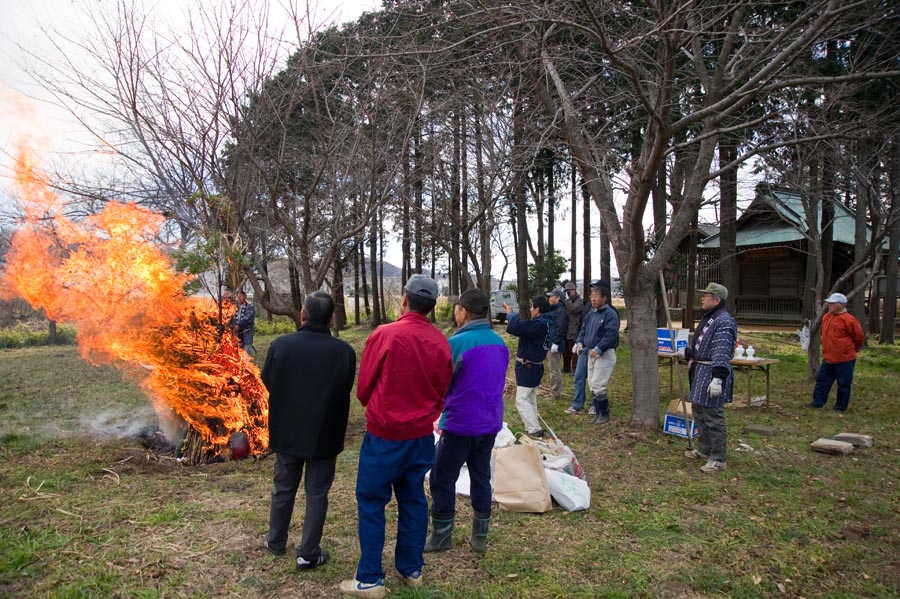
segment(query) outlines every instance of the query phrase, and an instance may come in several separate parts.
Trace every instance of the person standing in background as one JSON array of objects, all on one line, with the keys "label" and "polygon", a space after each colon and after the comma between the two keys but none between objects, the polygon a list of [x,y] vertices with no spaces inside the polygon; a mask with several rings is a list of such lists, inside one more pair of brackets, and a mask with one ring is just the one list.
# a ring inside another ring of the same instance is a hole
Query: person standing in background
[{"label": "person standing in background", "polygon": [[573,349],[578,335],[580,331],[583,312],[585,308],[585,303],[577,292],[576,286],[574,282],[567,282],[564,287],[565,292],[567,296],[564,301],[564,307],[566,311],[568,319],[568,327],[566,335],[566,342],[565,349],[563,353],[563,365],[562,372],[569,373],[576,371],[578,356],[574,354]]},{"label": "person standing in background", "polygon": [[255,310],[252,304],[247,301],[246,293],[241,289],[236,295],[237,302],[235,312],[231,324],[232,330],[239,340],[244,351],[251,356],[255,356],[255,350],[253,345],[255,326]]},{"label": "person standing in background", "polygon": [[543,438],[544,432],[539,422],[537,403],[537,389],[543,376],[544,368],[543,363],[547,353],[551,346],[551,337],[554,325],[553,317],[549,314],[550,306],[546,297],[538,296],[531,299],[531,320],[525,320],[513,311],[513,307],[504,303],[508,321],[507,332],[519,338],[516,359],[515,372],[517,388],[516,393],[516,406],[528,436]]},{"label": "person standing in background", "polygon": [[617,361],[616,352],[618,346],[620,320],[617,312],[609,303],[611,296],[609,283],[600,279],[591,283],[591,308],[582,318],[582,327],[573,350],[579,355],[579,363],[576,373],[575,398],[568,412],[573,414],[581,412],[585,398],[585,382],[578,382],[583,375],[591,394],[591,414],[596,416],[592,423],[603,424],[609,421],[610,417],[607,387]]},{"label": "person standing in background", "polygon": [[566,295],[561,289],[550,291],[547,295],[550,306],[550,313],[554,319],[555,326],[551,341],[551,346],[546,359],[549,375],[549,385],[552,399],[560,400],[562,392],[562,365],[568,329],[568,318],[563,301]]},{"label": "person standing in background", "polygon": [[826,403],[831,389],[836,379],[837,383],[836,399],[833,410],[842,413],[848,409],[857,352],[863,347],[865,336],[858,320],[846,310],[847,297],[837,292],[826,298],[827,312],[823,317],[821,338],[823,359],[817,374],[811,408],[822,408]]}]

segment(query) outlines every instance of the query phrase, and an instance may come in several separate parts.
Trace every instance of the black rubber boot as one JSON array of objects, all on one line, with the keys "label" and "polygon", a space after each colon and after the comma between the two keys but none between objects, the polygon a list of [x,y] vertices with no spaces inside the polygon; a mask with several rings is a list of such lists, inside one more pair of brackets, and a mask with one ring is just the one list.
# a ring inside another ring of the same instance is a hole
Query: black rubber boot
[{"label": "black rubber boot", "polygon": [[473,517],[472,534],[469,540],[473,550],[478,553],[486,553],[487,537],[489,531],[491,519],[491,513],[475,512]]},{"label": "black rubber boot", "polygon": [[444,514],[431,512],[432,528],[432,532],[428,539],[424,548],[425,553],[448,550],[453,547],[452,535],[454,524],[454,513]]},{"label": "black rubber boot", "polygon": [[600,396],[597,401],[597,415],[593,422],[595,424],[605,424],[610,420],[609,409],[609,402],[608,398],[605,394]]}]

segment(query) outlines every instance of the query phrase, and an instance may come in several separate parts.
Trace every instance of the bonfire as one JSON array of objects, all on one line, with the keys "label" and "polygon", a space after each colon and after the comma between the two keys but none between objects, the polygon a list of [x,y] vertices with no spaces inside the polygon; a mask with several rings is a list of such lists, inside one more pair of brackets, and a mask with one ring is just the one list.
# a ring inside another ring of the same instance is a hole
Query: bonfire
[{"label": "bonfire", "polygon": [[0,296],[20,296],[55,321],[75,324],[81,356],[93,364],[110,363],[137,378],[163,423],[169,423],[172,439],[185,461],[196,464],[233,457],[229,442],[246,439],[251,454],[260,455],[268,450],[268,396],[258,370],[226,324],[233,308],[218,306],[212,298],[186,297],[184,290],[189,278],[176,272],[158,237],[166,220],[158,214],[134,204],[111,202],[100,212],[77,221],[64,215],[62,200],[43,182],[27,153],[22,152],[16,163],[16,192],[25,216],[14,234],[0,281]]}]

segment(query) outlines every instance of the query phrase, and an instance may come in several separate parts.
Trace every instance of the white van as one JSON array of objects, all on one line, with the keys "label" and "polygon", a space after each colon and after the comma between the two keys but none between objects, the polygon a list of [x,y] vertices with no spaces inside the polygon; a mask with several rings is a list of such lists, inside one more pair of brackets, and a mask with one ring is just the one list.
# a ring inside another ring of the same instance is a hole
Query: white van
[{"label": "white van", "polygon": [[518,304],[516,292],[509,290],[495,290],[490,292],[491,312],[492,317],[502,323],[506,321],[506,312],[502,305],[505,303],[513,307],[518,312]]}]

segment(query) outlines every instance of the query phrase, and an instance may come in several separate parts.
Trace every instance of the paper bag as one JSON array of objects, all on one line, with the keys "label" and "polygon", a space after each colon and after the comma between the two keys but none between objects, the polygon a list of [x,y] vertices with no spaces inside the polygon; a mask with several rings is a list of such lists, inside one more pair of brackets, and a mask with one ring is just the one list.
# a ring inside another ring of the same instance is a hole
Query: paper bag
[{"label": "paper bag", "polygon": [[536,447],[518,444],[494,450],[495,467],[494,474],[494,499],[502,508],[516,512],[544,513],[552,509],[552,504],[546,476],[540,455]]}]

